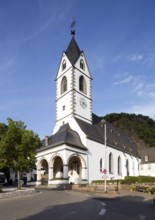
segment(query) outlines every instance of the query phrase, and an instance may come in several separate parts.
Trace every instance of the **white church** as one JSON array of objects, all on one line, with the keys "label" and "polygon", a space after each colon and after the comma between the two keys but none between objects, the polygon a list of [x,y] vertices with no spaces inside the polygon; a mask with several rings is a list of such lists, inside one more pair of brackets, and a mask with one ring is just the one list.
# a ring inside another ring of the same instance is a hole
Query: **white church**
[{"label": "white church", "polygon": [[102,120],[96,115],[92,113],[92,78],[84,52],[79,47],[75,39],[75,32],[72,30],[72,38],[66,50],[62,54],[56,78],[56,120],[54,130],[52,136],[46,136],[42,142],[42,146],[38,149],[36,157],[37,159],[37,185],[45,184],[50,185],[61,184],[66,185],[70,183],[78,184],[86,180],[89,184],[93,180],[100,180],[106,177],[107,180],[116,179],[124,179],[125,176],[139,176],[139,168],[140,158],[135,145],[130,138],[121,130]]}]

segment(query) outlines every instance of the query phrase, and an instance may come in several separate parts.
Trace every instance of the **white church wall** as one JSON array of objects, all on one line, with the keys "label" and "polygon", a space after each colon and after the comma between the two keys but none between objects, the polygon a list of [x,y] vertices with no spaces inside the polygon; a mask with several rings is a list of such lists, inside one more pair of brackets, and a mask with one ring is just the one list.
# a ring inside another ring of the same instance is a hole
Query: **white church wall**
[{"label": "white church wall", "polygon": [[80,127],[76,121],[75,118],[71,118],[71,121],[70,119],[69,124],[72,130],[76,131],[79,135],[83,144],[83,145],[87,147],[87,143],[86,134],[82,131]]},{"label": "white church wall", "polygon": [[[138,176],[138,161],[135,157],[128,155],[130,154],[125,154],[122,152],[116,149],[106,146],[106,165],[104,165],[105,157],[105,146],[101,144],[88,139],[87,142],[88,152],[88,156],[89,176],[89,182],[93,181],[91,180],[96,180],[104,178],[104,174],[100,172],[100,159],[102,159],[103,163],[103,169],[106,168],[107,172],[107,178],[108,180],[117,179],[124,179],[125,176],[127,176],[126,160],[128,159],[129,163],[129,175],[132,176]],[[112,171],[110,174],[109,165],[109,154],[112,153],[113,162],[112,167],[113,165]],[[118,173],[118,157],[122,158],[121,159],[121,171],[122,172]]]},{"label": "white church wall", "polygon": [[105,154],[105,146],[99,143],[93,141],[89,139],[87,139],[88,155],[88,165],[89,169],[88,174],[88,180],[90,184],[92,180],[101,180],[103,176],[103,174],[100,169],[100,160],[102,159],[103,168],[104,168]]},{"label": "white church wall", "polygon": [[141,176],[150,176],[155,177],[155,163],[149,163],[145,164],[140,164],[139,168],[139,172]]}]

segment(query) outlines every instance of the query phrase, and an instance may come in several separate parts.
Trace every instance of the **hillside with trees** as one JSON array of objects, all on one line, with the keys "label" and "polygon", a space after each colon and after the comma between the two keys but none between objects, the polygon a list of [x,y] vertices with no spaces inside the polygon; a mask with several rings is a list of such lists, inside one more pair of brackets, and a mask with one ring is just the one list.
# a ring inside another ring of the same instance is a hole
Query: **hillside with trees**
[{"label": "hillside with trees", "polygon": [[137,114],[119,113],[111,113],[113,114],[109,114],[103,117],[100,117],[120,128],[124,130],[132,139],[137,145],[138,149],[141,149],[149,147],[155,147],[155,121],[149,117],[148,116],[144,116],[140,114],[136,115]]}]

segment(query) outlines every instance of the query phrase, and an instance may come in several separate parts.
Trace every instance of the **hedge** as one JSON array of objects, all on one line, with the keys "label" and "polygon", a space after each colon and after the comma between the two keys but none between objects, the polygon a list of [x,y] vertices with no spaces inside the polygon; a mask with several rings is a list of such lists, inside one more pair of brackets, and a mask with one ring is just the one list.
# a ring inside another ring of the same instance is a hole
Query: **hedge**
[{"label": "hedge", "polygon": [[[155,177],[145,176],[137,176],[139,177],[131,176],[126,176],[124,180],[119,180],[121,179],[115,180],[107,180],[107,183],[116,183],[120,182],[122,184],[128,184],[143,183],[155,183]],[[92,184],[104,184],[104,180],[94,180],[93,179]]]}]

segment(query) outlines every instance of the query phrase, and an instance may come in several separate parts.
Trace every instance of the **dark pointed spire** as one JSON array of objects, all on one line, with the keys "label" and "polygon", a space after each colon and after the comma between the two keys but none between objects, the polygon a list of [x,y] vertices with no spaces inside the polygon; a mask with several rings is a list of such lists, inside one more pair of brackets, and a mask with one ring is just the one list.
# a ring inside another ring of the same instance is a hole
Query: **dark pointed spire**
[{"label": "dark pointed spire", "polygon": [[73,66],[80,55],[82,51],[80,50],[74,38],[74,35],[72,35],[72,38],[65,53],[66,53],[66,55],[70,61]]}]

